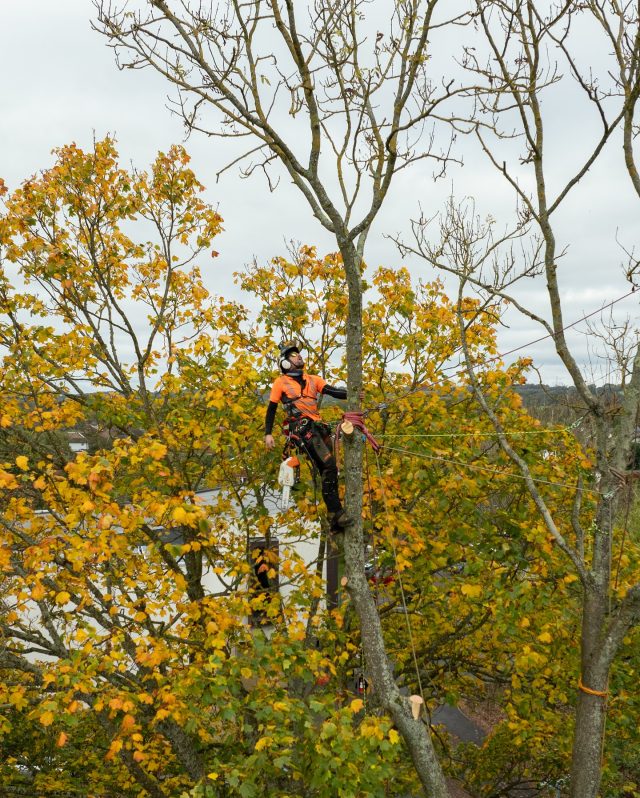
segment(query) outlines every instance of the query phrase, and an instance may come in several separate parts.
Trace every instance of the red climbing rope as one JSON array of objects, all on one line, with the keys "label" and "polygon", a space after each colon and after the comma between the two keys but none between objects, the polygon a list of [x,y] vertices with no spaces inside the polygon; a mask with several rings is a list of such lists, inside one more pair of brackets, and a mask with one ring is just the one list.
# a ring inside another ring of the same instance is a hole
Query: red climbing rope
[{"label": "red climbing rope", "polygon": [[380,451],[381,446],[367,428],[364,422],[364,411],[352,411],[344,413],[342,421],[338,425],[336,429],[336,445],[342,432],[342,427],[345,422],[349,422],[354,428],[359,430],[364,436],[376,453]]}]

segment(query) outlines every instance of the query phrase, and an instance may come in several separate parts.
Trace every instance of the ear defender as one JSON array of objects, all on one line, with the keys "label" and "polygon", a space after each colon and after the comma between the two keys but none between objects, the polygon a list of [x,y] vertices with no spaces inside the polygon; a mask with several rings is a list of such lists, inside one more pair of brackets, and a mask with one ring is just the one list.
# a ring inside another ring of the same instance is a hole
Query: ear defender
[{"label": "ear defender", "polygon": [[279,365],[282,372],[285,373],[291,372],[293,376],[298,374],[298,370],[290,359],[291,353],[295,352],[300,355],[300,343],[294,340],[281,343],[280,346],[280,354]]}]

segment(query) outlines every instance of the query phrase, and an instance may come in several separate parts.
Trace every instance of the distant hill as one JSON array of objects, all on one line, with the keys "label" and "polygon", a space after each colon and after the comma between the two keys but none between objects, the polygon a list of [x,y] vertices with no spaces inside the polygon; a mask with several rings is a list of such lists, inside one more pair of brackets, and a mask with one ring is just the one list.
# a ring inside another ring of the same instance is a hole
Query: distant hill
[{"label": "distant hill", "polygon": [[[551,386],[543,384],[525,384],[514,386],[514,390],[523,400],[525,407],[530,410],[535,407],[555,405],[583,406],[574,386]],[[613,401],[621,392],[621,386],[609,384],[601,386],[591,385],[587,386],[599,396],[610,397]]]}]

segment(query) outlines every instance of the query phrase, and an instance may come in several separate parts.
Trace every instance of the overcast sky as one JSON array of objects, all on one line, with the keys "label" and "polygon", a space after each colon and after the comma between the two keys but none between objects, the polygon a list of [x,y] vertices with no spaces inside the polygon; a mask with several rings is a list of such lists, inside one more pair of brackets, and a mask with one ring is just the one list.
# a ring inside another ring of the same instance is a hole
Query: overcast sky
[{"label": "overcast sky", "polygon": [[[2,0],[0,7],[0,175],[11,189],[31,174],[52,164],[51,148],[74,141],[82,148],[90,148],[93,137],[115,134],[123,163],[146,167],[157,152],[185,139],[180,121],[167,110],[169,87],[150,71],[118,71],[111,51],[89,25],[95,12],[91,0]],[[320,253],[336,247],[314,219],[303,200],[285,180],[273,195],[260,177],[242,181],[232,169],[216,183],[215,173],[229,160],[223,143],[195,134],[186,144],[197,176],[207,187],[207,199],[218,206],[226,228],[215,244],[221,256],[207,265],[206,284],[212,292],[229,296],[237,294],[231,274],[256,257],[262,262],[283,253],[288,239],[318,245]],[[568,323],[628,291],[620,266],[623,256],[616,237],[632,248],[640,239],[640,204],[634,196],[623,172],[618,140],[571,198],[558,222],[559,244],[570,246],[560,268]],[[458,196],[478,196],[482,211],[498,216],[510,205],[510,194],[504,183],[476,153],[469,150],[464,168],[456,168],[434,187],[429,167],[418,164],[413,171],[400,174],[369,241],[366,259],[369,265],[400,265],[403,261],[384,234],[409,233],[408,219],[417,215],[420,202],[432,213],[439,209],[452,188]],[[556,113],[555,154],[559,170],[581,146],[589,123],[570,97],[551,98]],[[526,352],[536,360],[547,383],[565,383],[567,379],[547,342],[531,346]],[[538,337],[541,330],[514,316],[499,336],[503,351]],[[545,316],[543,280],[527,287],[529,302]],[[616,308],[639,324],[636,295]],[[413,273],[429,280],[434,276],[420,262],[405,261]],[[577,348],[586,356],[586,338],[573,335]]]}]

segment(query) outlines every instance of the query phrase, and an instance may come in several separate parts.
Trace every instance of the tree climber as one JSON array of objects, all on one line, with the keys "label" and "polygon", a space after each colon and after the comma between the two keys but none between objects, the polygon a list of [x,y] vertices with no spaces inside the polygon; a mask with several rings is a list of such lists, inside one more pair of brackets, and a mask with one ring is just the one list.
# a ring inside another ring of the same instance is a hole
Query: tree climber
[{"label": "tree climber", "polygon": [[307,374],[304,370],[304,363],[298,343],[292,341],[281,344],[279,365],[282,373],[273,383],[265,418],[265,444],[268,449],[273,449],[275,442],[272,433],[278,402],[282,402],[285,409],[289,437],[299,449],[306,453],[321,475],[322,495],[328,511],[332,531],[340,531],[352,521],[344,511],[339,497],[337,464],[334,455],[329,425],[323,422],[319,413],[317,400],[320,395],[328,395],[339,400],[347,400],[346,388],[337,388],[330,385],[321,377]]}]

